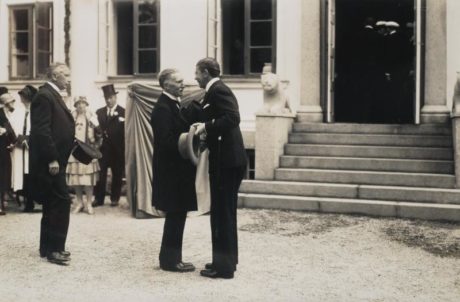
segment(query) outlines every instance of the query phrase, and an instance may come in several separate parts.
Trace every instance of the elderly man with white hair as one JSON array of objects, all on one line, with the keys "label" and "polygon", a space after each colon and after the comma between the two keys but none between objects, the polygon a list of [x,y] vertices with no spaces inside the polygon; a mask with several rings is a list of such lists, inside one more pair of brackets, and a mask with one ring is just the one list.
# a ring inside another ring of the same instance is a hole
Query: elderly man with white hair
[{"label": "elderly man with white hair", "polygon": [[40,244],[40,257],[46,257],[49,262],[61,265],[67,265],[70,259],[70,253],[65,250],[65,246],[69,224],[70,205],[71,201],[66,180],[66,167],[74,144],[75,126],[74,120],[62,97],[62,92],[66,90],[70,80],[70,69],[63,63],[54,63],[49,68],[47,74],[48,81],[39,89],[32,102],[31,109],[30,156],[30,170],[34,185],[33,192],[33,197],[43,203],[43,214],[41,223]]}]

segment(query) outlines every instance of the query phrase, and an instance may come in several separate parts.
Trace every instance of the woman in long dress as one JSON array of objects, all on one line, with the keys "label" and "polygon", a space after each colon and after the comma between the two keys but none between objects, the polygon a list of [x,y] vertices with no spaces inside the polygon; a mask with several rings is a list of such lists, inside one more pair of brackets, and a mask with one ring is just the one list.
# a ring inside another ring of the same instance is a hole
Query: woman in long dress
[{"label": "woman in long dress", "polygon": [[[89,214],[95,214],[92,205],[93,189],[99,177],[100,166],[97,159],[94,159],[90,164],[86,165],[77,161],[73,156],[70,156],[66,172],[68,185],[74,188],[75,190],[77,200],[74,208],[72,212],[75,214],[83,210],[84,210]],[[102,141],[102,136],[99,131],[99,127],[96,115],[87,109],[88,103],[85,97],[81,96],[75,99],[74,105],[76,109],[72,113],[76,124],[75,134],[76,138],[82,141],[90,144],[97,148],[101,147]],[[85,193],[87,199],[83,200],[83,192]]]}]

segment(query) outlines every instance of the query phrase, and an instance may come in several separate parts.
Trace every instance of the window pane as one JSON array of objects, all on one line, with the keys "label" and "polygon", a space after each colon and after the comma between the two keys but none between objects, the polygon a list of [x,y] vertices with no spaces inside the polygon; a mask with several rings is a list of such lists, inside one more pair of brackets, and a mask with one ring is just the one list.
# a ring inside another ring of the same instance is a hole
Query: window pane
[{"label": "window pane", "polygon": [[12,40],[13,47],[13,53],[28,53],[29,51],[29,34],[27,33],[16,33],[12,35],[13,41]]},{"label": "window pane", "polygon": [[139,13],[138,17],[138,23],[141,24],[149,24],[156,23],[157,21],[157,11],[156,7],[155,0],[146,0],[142,1],[139,1],[139,5],[138,10]]},{"label": "window pane", "polygon": [[157,66],[156,51],[139,51],[138,53],[139,57],[138,58],[139,66],[138,71],[139,69],[139,73],[155,73],[157,70]]},{"label": "window pane", "polygon": [[250,72],[253,73],[261,73],[264,65],[264,63],[271,63],[272,61],[271,54],[271,48],[266,48],[268,49],[263,48],[265,49],[251,49],[251,63]]},{"label": "window pane", "polygon": [[156,42],[157,30],[156,32],[157,27],[155,26],[139,26],[139,48],[156,48],[157,44]]},{"label": "window pane", "polygon": [[37,74],[42,75],[46,73],[47,66],[48,67],[51,63],[51,58],[50,53],[46,52],[39,52],[37,55]]},{"label": "window pane", "polygon": [[26,55],[20,55],[16,56],[12,56],[11,63],[11,76],[14,77],[29,77],[29,65],[30,67],[29,57]]},{"label": "window pane", "polygon": [[115,7],[116,11],[117,21],[117,74],[122,75],[129,75],[133,74],[133,6],[132,2],[117,2]]},{"label": "window pane", "polygon": [[51,14],[51,4],[45,3],[39,3],[37,6],[37,23],[42,26],[47,28],[51,28],[50,16]]},{"label": "window pane", "polygon": [[272,26],[271,22],[254,22],[252,23],[251,24],[251,46],[271,46],[272,44]]},{"label": "window pane", "polygon": [[13,20],[14,24],[13,26],[13,30],[28,30],[29,26],[28,13],[28,9],[14,9],[13,12]]},{"label": "window pane", "polygon": [[250,0],[251,4],[251,19],[271,19],[272,17],[272,0]]},{"label": "window pane", "polygon": [[49,30],[47,29],[39,29],[41,28],[37,29],[37,35],[38,49],[41,50],[50,51],[51,49],[51,40],[50,42],[51,35]]},{"label": "window pane", "polygon": [[223,73],[232,75],[243,74],[245,73],[244,46],[245,41],[244,20],[244,10],[245,12],[244,0],[222,0],[222,13],[223,41]]}]

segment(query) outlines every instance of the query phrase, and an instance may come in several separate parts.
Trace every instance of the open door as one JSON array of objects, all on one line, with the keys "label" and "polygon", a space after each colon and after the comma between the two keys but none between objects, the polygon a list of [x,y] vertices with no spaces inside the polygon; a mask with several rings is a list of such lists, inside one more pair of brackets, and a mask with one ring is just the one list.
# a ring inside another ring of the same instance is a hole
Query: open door
[{"label": "open door", "polygon": [[326,11],[323,15],[326,19],[327,40],[322,45],[328,50],[324,52],[323,69],[327,73],[327,77],[323,77],[326,121],[331,122],[404,124],[419,124],[423,86],[423,34],[424,0],[326,0]]}]

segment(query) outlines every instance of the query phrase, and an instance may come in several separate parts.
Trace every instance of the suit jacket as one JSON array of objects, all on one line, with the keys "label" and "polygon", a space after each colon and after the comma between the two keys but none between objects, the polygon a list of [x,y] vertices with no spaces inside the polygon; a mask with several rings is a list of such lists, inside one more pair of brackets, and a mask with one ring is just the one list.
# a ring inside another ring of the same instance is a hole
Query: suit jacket
[{"label": "suit jacket", "polygon": [[117,105],[114,116],[109,117],[107,114],[107,107],[103,107],[97,110],[96,112],[101,130],[103,134],[103,141],[102,145],[100,149],[104,157],[113,156],[123,165],[124,161],[125,140],[124,133],[124,127],[125,109]]},{"label": "suit jacket", "polygon": [[158,209],[166,212],[189,211],[197,210],[197,204],[195,186],[195,168],[191,162],[182,158],[179,153],[178,148],[178,142],[180,134],[189,130],[189,125],[185,119],[181,116],[177,103],[164,94],[161,94],[152,112],[151,121],[153,132],[154,149],[153,154],[153,186],[152,205]]},{"label": "suit jacket", "polygon": [[221,168],[228,168],[245,166],[247,162],[245,149],[241,132],[239,127],[240,119],[239,109],[237,100],[230,88],[219,80],[213,84],[205,95],[202,105],[203,107],[203,114],[207,135],[207,144],[210,152],[209,157],[209,172],[215,172]]},{"label": "suit jacket", "polygon": [[[34,98],[31,105],[30,158],[30,171],[36,188],[35,193],[40,193],[37,199],[48,198],[54,184],[58,183],[56,177],[61,176],[65,176],[66,166],[74,144],[75,128],[74,120],[70,112],[59,93],[52,88],[48,83],[39,88],[38,92]],[[51,176],[49,172],[49,163],[56,160],[59,162],[60,169],[58,176]]]}]

